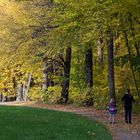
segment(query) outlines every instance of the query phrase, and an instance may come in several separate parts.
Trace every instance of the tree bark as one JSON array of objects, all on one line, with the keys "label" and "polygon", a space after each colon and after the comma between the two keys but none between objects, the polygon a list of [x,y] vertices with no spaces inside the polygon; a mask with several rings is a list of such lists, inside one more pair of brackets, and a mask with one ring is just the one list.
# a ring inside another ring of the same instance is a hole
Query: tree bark
[{"label": "tree bark", "polygon": [[86,82],[87,86],[91,88],[93,85],[93,72],[92,65],[93,67],[92,56],[92,50],[90,47],[88,50],[87,48],[86,55]]},{"label": "tree bark", "polygon": [[[131,28],[130,26],[131,32],[131,36],[132,36],[134,41],[134,45],[137,55],[137,57],[140,57],[140,52],[138,42],[136,42],[134,38],[135,38],[134,30],[132,22],[131,23]],[[139,79],[140,81],[140,68],[138,68]]]},{"label": "tree bark", "polygon": [[17,87],[17,96],[16,101],[23,101],[23,84],[19,84]]},{"label": "tree bark", "polygon": [[102,65],[103,63],[103,48],[101,46],[103,42],[102,38],[101,40],[100,38],[98,41],[97,52],[98,50],[98,63]]},{"label": "tree bark", "polygon": [[31,82],[32,76],[33,75],[29,74],[28,81],[26,88],[24,86],[24,91],[25,89],[24,93],[25,95],[24,94],[25,99],[23,100],[27,101],[27,97],[29,90]]},{"label": "tree bark", "polygon": [[107,51],[108,55],[107,53],[108,57],[108,78],[109,92],[109,96],[110,98],[114,98],[116,100],[115,92],[115,88],[114,75],[114,63],[113,48],[113,36],[110,30],[109,32],[108,30],[107,35],[107,42],[106,40],[107,44]]},{"label": "tree bark", "polygon": [[140,98],[139,90],[138,87],[135,75],[134,70],[132,64],[132,60],[131,51],[129,45],[128,38],[126,33],[124,30],[124,33],[125,43],[128,50],[128,52],[130,64],[131,69],[132,73],[135,86],[137,93],[138,97]]},{"label": "tree bark", "polygon": [[42,70],[43,78],[42,89],[46,89],[48,86],[48,72],[47,72],[48,58],[46,56],[43,60],[44,64],[43,65],[43,72]]},{"label": "tree bark", "polygon": [[66,59],[64,63],[64,72],[62,86],[62,90],[61,94],[60,103],[62,103],[66,104],[68,100],[69,96],[69,84],[70,74],[70,70],[71,56],[71,47],[68,47],[66,50]]},{"label": "tree bark", "polygon": [[2,102],[3,96],[2,92],[1,94],[0,92],[0,102]]},{"label": "tree bark", "polygon": [[47,70],[48,72],[48,78],[49,76],[48,81],[48,85],[47,83],[48,87],[51,86],[53,87],[54,85],[53,77],[54,75],[54,66],[53,61],[50,61],[49,64],[49,66]]},{"label": "tree bark", "polygon": [[92,50],[90,47],[88,50],[87,48],[86,55],[86,82],[88,90],[87,97],[88,97],[86,103],[87,106],[92,106],[93,104],[92,92],[93,82],[93,60],[92,60],[93,58],[92,54]]}]

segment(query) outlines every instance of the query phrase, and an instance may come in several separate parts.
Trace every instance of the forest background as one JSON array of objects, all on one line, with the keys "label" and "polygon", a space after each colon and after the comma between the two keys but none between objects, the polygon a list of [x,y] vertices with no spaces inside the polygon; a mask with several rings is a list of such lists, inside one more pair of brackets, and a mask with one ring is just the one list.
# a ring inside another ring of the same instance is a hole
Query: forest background
[{"label": "forest background", "polygon": [[136,112],[140,112],[140,30],[140,5],[139,0],[58,0],[0,0],[0,54],[0,85],[1,101],[8,101],[16,97],[16,100],[28,100],[47,103],[73,104],[91,106],[102,109],[106,107],[106,104],[110,98],[115,98],[119,108],[121,109],[121,98],[125,92],[126,88],[130,88],[131,92],[135,99],[134,110]]}]

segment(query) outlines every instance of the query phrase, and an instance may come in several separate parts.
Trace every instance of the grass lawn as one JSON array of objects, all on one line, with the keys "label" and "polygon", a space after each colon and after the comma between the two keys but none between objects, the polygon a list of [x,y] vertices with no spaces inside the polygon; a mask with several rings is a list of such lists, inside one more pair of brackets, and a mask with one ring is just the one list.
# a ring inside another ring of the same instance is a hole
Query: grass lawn
[{"label": "grass lawn", "polygon": [[75,114],[62,112],[47,110],[48,109],[43,109],[27,107],[22,107],[0,106],[0,140],[111,140],[112,138],[108,131],[100,124],[92,120],[90,120],[84,117],[79,116]]}]

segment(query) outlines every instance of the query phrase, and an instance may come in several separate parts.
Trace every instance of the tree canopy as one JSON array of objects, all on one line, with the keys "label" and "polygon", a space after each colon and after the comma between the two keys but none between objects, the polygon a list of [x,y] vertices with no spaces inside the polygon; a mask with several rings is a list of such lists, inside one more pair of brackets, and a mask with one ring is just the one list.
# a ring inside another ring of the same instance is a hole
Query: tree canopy
[{"label": "tree canopy", "polygon": [[[50,102],[58,102],[61,95],[61,90],[65,81],[69,81],[69,85],[67,88],[69,91],[69,102],[84,104],[89,99],[88,94],[90,89],[90,99],[92,99],[95,106],[101,104],[110,98],[116,96],[117,101],[128,86],[138,101],[140,96],[139,89],[140,81],[140,46],[139,48],[140,40],[140,7],[139,0],[92,0],[64,0],[28,0],[14,0],[10,1],[4,0],[0,0],[0,17],[1,21],[0,26],[0,40],[1,38],[0,47],[0,52],[1,60],[0,65],[1,93],[3,94],[5,88],[10,88],[9,92],[5,95],[11,95],[11,90],[16,95],[13,78],[16,80],[16,83],[21,83],[26,85],[29,73],[31,73],[35,83],[34,84],[29,91],[28,99],[33,100],[38,100]],[[93,85],[89,88],[86,83],[87,79],[87,60],[86,62],[87,53],[89,49],[93,54],[87,57],[93,57],[92,61]],[[68,57],[69,56],[70,69],[69,73],[65,74],[65,68],[67,67]],[[46,83],[46,90],[42,90],[42,84]],[[68,48],[71,48],[71,58],[68,54]],[[114,86],[110,83],[109,76],[114,83]],[[109,52],[109,47],[112,47],[112,54]],[[108,71],[111,67],[112,72]],[[55,94],[49,94],[53,92]]]}]

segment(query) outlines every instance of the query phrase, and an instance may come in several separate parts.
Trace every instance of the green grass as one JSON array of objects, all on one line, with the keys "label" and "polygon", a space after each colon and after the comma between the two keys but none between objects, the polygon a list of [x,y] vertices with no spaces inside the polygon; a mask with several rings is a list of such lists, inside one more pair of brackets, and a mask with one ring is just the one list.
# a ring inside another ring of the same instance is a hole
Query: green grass
[{"label": "green grass", "polygon": [[112,138],[108,131],[100,124],[92,120],[90,120],[84,117],[74,114],[48,110],[47,109],[43,109],[27,107],[16,107],[4,106],[0,106],[0,140],[111,140]]}]

